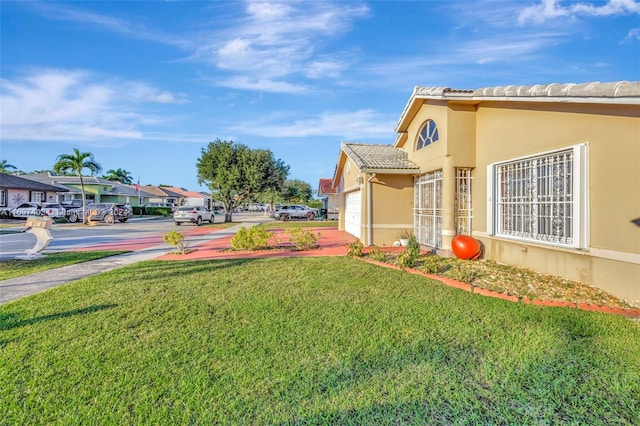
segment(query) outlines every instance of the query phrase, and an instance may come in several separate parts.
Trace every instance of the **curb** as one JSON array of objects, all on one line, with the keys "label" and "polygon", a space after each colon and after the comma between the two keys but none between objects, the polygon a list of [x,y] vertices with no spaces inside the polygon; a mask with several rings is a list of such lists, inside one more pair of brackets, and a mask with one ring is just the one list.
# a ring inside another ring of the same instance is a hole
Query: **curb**
[{"label": "curb", "polygon": [[367,263],[392,269],[403,270],[411,274],[424,276],[428,278],[436,280],[448,286],[483,296],[495,298],[516,303],[530,304],[538,306],[549,307],[559,307],[575,309],[586,311],[614,314],[629,317],[640,318],[640,309],[612,307],[566,301],[543,300],[537,299],[530,299],[526,297],[520,297],[478,287],[449,278],[426,273],[417,269],[407,268],[401,268],[397,265],[390,264],[360,257],[354,257]]}]

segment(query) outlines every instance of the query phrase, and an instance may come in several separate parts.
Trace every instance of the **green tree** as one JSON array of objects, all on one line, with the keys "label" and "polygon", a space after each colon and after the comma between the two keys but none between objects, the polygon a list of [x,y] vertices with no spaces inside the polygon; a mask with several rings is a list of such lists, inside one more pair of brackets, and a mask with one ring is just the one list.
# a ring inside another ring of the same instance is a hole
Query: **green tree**
[{"label": "green tree", "polygon": [[90,171],[92,176],[99,172],[103,169],[100,164],[96,162],[92,154],[88,152],[81,152],[76,148],[74,148],[74,154],[62,154],[57,157],[56,162],[53,167],[54,172],[65,174],[73,173],[79,176],[82,195],[82,203],[83,223],[87,224],[86,205],[86,196],[82,170],[87,169]]},{"label": "green tree", "polygon": [[292,180],[286,180],[283,186],[282,196],[285,201],[291,203],[305,203],[312,197],[313,191],[311,185],[301,180],[294,179]]},{"label": "green tree", "polygon": [[201,156],[197,162],[197,175],[199,184],[205,183],[210,190],[212,199],[223,203],[225,214],[225,222],[231,222],[233,210],[235,206],[252,197],[272,189],[280,191],[290,168],[281,159],[275,159],[270,150],[259,149],[253,150],[242,144],[217,139],[213,142],[209,142],[207,147],[202,149]]},{"label": "green tree", "polygon": [[13,172],[9,169],[11,169],[15,171],[17,170],[17,167],[13,166],[14,165],[9,164],[7,160],[0,160],[0,172],[3,173],[8,173],[6,174]]},{"label": "green tree", "polygon": [[111,169],[107,171],[107,174],[102,176],[105,179],[112,181],[116,181],[120,182],[124,184],[132,184],[133,180],[130,172],[120,168],[116,170]]}]

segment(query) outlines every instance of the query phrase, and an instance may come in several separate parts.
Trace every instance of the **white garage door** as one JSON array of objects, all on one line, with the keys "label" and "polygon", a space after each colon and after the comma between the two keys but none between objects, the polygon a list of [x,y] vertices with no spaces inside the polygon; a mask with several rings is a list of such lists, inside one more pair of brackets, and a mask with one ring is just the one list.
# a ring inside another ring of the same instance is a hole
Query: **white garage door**
[{"label": "white garage door", "polygon": [[360,239],[361,237],[361,193],[359,190],[345,194],[345,231]]}]

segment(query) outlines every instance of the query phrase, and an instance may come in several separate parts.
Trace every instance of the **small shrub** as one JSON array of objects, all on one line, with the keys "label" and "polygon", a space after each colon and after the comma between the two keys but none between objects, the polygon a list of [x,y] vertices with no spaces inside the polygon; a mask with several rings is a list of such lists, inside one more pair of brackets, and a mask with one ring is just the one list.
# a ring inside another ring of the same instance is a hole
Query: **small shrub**
[{"label": "small shrub", "polygon": [[473,268],[468,268],[463,265],[457,265],[453,268],[452,268],[448,274],[449,277],[458,281],[470,284],[472,284],[474,280],[480,276],[479,272],[472,269]]},{"label": "small shrub", "polygon": [[398,255],[397,260],[398,263],[401,268],[411,268],[415,265],[416,261],[416,257],[410,252],[408,251],[404,251]]},{"label": "small shrub", "polygon": [[424,258],[423,263],[423,271],[430,274],[436,274],[442,272],[443,268],[440,261],[438,256],[433,255],[429,255]]},{"label": "small shrub", "polygon": [[177,248],[179,254],[186,254],[187,245],[184,241],[185,236],[180,232],[173,230],[163,235],[163,241]]},{"label": "small shrub", "polygon": [[348,252],[347,255],[353,257],[362,257],[363,255],[363,250],[364,246],[362,242],[360,240],[356,240],[358,241],[349,244]]},{"label": "small shrub", "polygon": [[150,207],[144,207],[142,211],[144,215],[150,215],[167,217],[171,215],[171,208],[169,207],[152,206]]},{"label": "small shrub", "polygon": [[415,260],[420,254],[420,245],[417,239],[414,235],[411,235],[408,239],[407,248],[407,252],[411,253],[411,255]]},{"label": "small shrub", "polygon": [[368,256],[372,258],[373,260],[381,262],[385,260],[385,255],[378,246],[374,246],[369,253]]},{"label": "small shrub", "polygon": [[413,234],[411,231],[405,230],[401,230],[400,235],[400,239],[407,239],[407,240],[413,236]]},{"label": "small shrub", "polygon": [[272,235],[272,233],[261,227],[253,226],[255,227],[247,228],[241,227],[239,231],[231,238],[231,245],[233,250],[256,250],[266,248],[269,246],[268,242]]},{"label": "small shrub", "polygon": [[287,234],[290,242],[294,244],[296,250],[306,250],[318,247],[318,241],[321,235],[321,233],[314,234],[311,230],[298,227],[287,229]]}]

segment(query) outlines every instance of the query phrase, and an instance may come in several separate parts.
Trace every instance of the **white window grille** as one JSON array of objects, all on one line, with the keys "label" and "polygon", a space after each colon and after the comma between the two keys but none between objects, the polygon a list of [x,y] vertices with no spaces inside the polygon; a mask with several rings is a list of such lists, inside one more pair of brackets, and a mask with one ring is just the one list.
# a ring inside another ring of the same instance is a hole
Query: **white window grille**
[{"label": "white window grille", "polygon": [[455,204],[456,213],[455,217],[456,225],[456,234],[471,235],[472,229],[472,209],[471,182],[472,178],[471,173],[471,169],[467,168],[456,168],[456,181]]},{"label": "white window grille", "polygon": [[495,235],[511,238],[578,248],[586,247],[587,235],[586,226],[586,193],[587,189],[586,144],[567,149],[502,163],[497,163],[489,166],[489,212],[490,228]]},{"label": "white window grille", "polygon": [[427,120],[418,135],[416,143],[416,150],[420,149],[438,141],[439,137],[436,123],[432,120]]},{"label": "white window grille", "polygon": [[442,169],[416,177],[414,183],[414,234],[419,242],[426,245],[437,248],[441,248],[442,244]]},{"label": "white window grille", "polygon": [[45,200],[45,194],[44,192],[32,191],[31,194],[31,201],[34,202],[44,202]]},{"label": "white window grille", "polygon": [[7,205],[6,190],[2,189],[0,191],[0,207],[6,207]]}]

